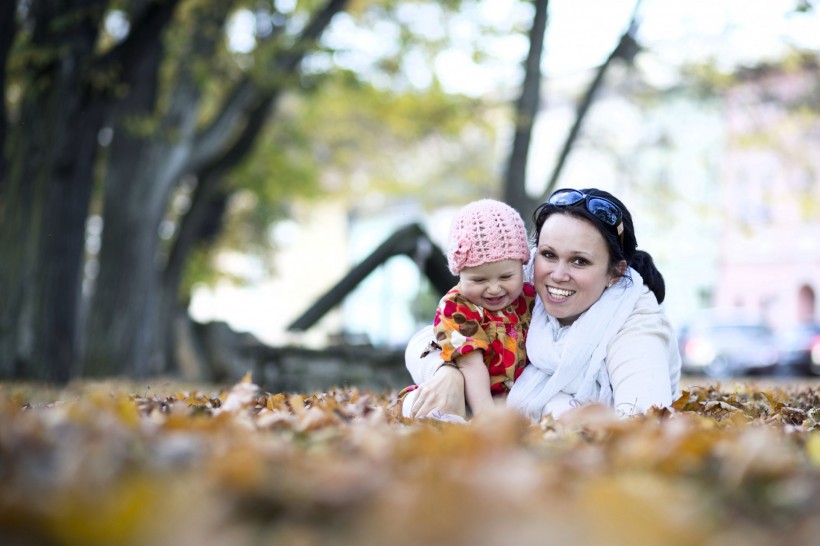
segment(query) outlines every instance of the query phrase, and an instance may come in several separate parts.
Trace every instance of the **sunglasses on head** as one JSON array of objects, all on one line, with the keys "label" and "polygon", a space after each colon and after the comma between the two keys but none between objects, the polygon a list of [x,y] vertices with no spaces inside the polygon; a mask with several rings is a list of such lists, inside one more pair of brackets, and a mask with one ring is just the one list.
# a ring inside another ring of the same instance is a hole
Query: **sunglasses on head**
[{"label": "sunglasses on head", "polygon": [[617,234],[621,239],[624,229],[622,220],[623,216],[622,210],[614,203],[606,198],[588,195],[578,190],[572,189],[562,189],[556,191],[548,198],[547,203],[558,207],[573,206],[583,203],[586,209],[590,213],[606,225],[616,228]]}]

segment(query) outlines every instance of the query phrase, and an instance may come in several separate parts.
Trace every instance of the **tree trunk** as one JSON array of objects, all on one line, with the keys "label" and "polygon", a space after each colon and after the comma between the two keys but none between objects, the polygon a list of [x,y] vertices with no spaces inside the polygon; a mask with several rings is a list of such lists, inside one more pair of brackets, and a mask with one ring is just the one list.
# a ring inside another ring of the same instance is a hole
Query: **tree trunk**
[{"label": "tree trunk", "polygon": [[[6,69],[8,59],[16,33],[15,15],[17,7],[17,0],[7,0],[0,4],[0,88],[5,94],[6,86]],[[5,100],[0,100],[0,220],[3,216],[3,190],[6,177],[6,168],[5,147],[7,124],[8,126],[6,111]]]},{"label": "tree trunk", "polygon": [[87,339],[84,375],[101,376],[116,374],[142,376],[160,372],[164,364],[155,346],[161,271],[159,227],[164,217],[169,196],[187,161],[197,119],[199,99],[198,91],[188,88],[178,91],[161,133],[147,138],[132,133],[121,125],[117,128],[111,145],[105,189],[102,244],[99,259],[99,273],[91,303],[86,331]]},{"label": "tree trunk", "polygon": [[[165,53],[163,42],[164,32],[172,19],[179,0],[140,5],[129,37],[100,63],[120,69],[127,92],[111,111],[110,122],[115,128],[109,153],[103,200],[103,234],[99,263],[99,272],[90,301],[85,331],[85,352],[81,373],[88,376],[138,373],[134,362],[149,363],[150,330],[141,326],[150,321],[157,297],[156,280],[157,228],[164,212],[165,194],[157,195],[157,186],[169,188],[176,172],[182,160],[174,157],[172,146],[168,145],[168,134],[177,131],[192,133],[193,129],[166,122],[150,140],[130,130],[128,123],[148,116],[154,111],[159,85],[159,68]],[[176,96],[171,107],[173,113],[190,125],[189,117],[177,111],[197,107],[185,105],[186,98]]]},{"label": "tree trunk", "polygon": [[118,114],[109,157],[109,170],[106,178],[100,270],[90,306],[84,374],[90,376],[121,374],[144,376],[163,372],[166,367],[164,336],[169,334],[161,325],[163,292],[162,280],[165,261],[162,257],[158,229],[165,216],[170,196],[175,186],[194,161],[202,91],[194,72],[194,59],[213,57],[220,34],[218,30],[228,15],[229,3],[221,3],[216,7],[205,8],[193,22],[198,27],[193,30],[187,58],[180,66],[167,110],[162,112],[158,129],[148,136],[135,133],[127,126],[131,120],[155,115],[158,73],[164,52],[160,40],[154,40],[149,51],[143,51],[139,63],[128,78],[132,90],[130,100],[123,104]]},{"label": "tree trunk", "polygon": [[[64,382],[70,378],[77,360],[78,317],[85,224],[92,186],[97,134],[104,114],[104,106],[89,86],[87,70],[92,60],[104,1],[77,0],[47,4],[32,4],[32,47],[51,54],[27,72],[19,123],[15,125],[10,145],[10,161],[2,195],[3,228],[0,233],[0,371],[4,375]],[[59,15],[66,24],[58,26],[52,22]]]},{"label": "tree trunk", "polygon": [[[207,170],[223,156],[230,155],[231,148],[241,144],[243,134],[251,134],[250,141],[235,162],[246,154],[256,135],[244,130],[258,123],[261,128],[281,82],[291,79],[305,53],[310,49],[334,15],[344,7],[347,0],[329,0],[294,45],[275,57],[270,72],[279,83],[263,90],[250,79],[238,85],[210,126],[194,134],[199,115],[199,88],[189,60],[179,72],[177,85],[173,92],[172,107],[162,119],[174,137],[160,142],[155,136],[149,141],[136,138],[120,128],[115,133],[116,146],[112,143],[110,163],[118,169],[110,172],[106,188],[103,240],[100,258],[100,271],[89,317],[86,371],[90,376],[120,373],[139,376],[166,371],[170,353],[165,337],[173,331],[172,322],[179,295],[179,277],[191,247],[181,248],[176,262],[168,264],[158,261],[159,247],[157,228],[163,217],[174,186],[184,174]],[[195,33],[200,41],[191,51],[207,57],[213,45],[201,42],[218,35],[211,33]],[[125,250],[123,241],[134,241],[134,252]],[[167,265],[172,268],[162,281],[163,271]],[[133,201],[139,205],[130,210],[127,203]]]},{"label": "tree trunk", "polygon": [[521,93],[516,103],[514,139],[505,177],[504,184],[503,200],[521,213],[529,226],[531,214],[537,204],[537,200],[530,198],[526,192],[526,173],[530,144],[535,118],[539,110],[541,79],[541,62],[548,17],[549,0],[534,0],[535,13],[529,37],[530,47],[525,64],[525,76]]}]

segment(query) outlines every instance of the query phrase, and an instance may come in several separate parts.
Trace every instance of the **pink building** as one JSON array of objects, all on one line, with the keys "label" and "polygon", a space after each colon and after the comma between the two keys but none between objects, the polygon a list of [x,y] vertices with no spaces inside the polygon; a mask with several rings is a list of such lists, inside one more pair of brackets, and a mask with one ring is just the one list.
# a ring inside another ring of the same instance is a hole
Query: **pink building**
[{"label": "pink building", "polygon": [[739,308],[764,319],[775,328],[811,321],[820,322],[820,306],[817,301],[820,284],[820,102],[820,77],[815,63],[790,70],[780,67],[766,67],[748,71],[726,94],[727,147],[724,156],[720,194],[715,196],[722,204],[724,226],[719,244],[718,278],[713,296],[714,307],[725,310]]}]

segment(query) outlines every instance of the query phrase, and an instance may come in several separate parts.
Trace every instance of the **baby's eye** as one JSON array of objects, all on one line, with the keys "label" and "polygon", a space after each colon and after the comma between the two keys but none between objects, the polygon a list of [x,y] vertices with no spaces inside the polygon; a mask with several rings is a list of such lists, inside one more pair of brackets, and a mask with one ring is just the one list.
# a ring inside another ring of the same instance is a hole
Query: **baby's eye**
[{"label": "baby's eye", "polygon": [[509,275],[503,275],[501,276],[501,280],[509,280],[512,276],[508,274]]}]

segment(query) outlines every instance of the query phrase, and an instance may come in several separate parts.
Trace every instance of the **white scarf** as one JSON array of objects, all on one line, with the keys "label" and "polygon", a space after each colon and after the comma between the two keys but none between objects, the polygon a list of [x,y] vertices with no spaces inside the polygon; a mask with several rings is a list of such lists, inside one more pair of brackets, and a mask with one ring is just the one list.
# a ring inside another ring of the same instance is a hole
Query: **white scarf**
[{"label": "white scarf", "polygon": [[622,278],[613,286],[605,290],[599,299],[560,334],[558,321],[548,315],[540,298],[536,298],[526,344],[529,363],[514,384],[507,398],[507,405],[535,419],[540,419],[548,403],[557,393],[564,391],[580,403],[597,402],[612,407],[613,394],[605,363],[608,345],[623,325],[632,312],[638,299],[645,290],[642,278],[636,270],[630,268],[626,278]]}]

